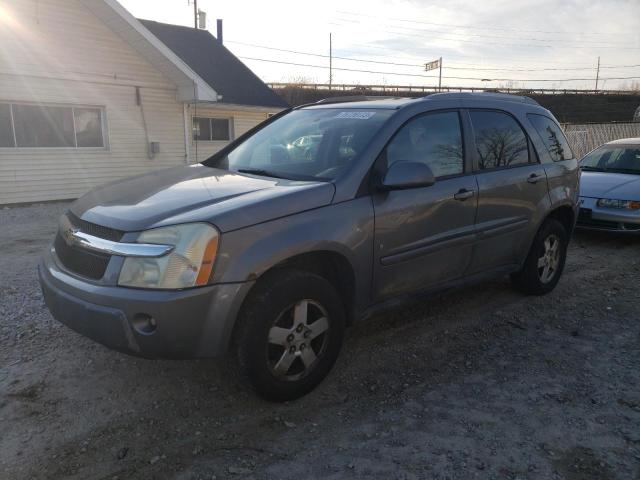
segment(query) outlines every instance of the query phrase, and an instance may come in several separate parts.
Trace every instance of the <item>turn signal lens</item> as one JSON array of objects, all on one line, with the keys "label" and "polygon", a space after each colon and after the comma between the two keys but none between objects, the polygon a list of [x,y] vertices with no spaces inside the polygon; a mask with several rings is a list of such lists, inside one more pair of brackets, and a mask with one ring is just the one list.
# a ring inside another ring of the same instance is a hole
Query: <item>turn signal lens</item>
[{"label": "turn signal lens", "polygon": [[205,250],[198,275],[196,280],[195,285],[205,285],[209,282],[217,252],[219,237],[216,235],[215,237],[211,238]]}]

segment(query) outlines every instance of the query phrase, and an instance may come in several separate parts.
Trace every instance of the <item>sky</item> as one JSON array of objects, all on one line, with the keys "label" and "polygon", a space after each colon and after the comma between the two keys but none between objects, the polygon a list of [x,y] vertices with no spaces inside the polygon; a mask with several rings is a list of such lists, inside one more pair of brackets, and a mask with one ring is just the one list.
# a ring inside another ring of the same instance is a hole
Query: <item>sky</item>
[{"label": "sky", "polygon": [[[325,83],[329,81],[329,33],[332,38],[333,68],[333,84],[437,86],[438,70],[425,72],[424,64],[442,57],[442,86],[591,89],[595,88],[596,68],[600,56],[599,89],[622,89],[640,86],[640,0],[450,0],[438,2],[430,0],[328,0],[321,2],[286,0],[264,1],[246,0],[198,0],[198,8],[207,13],[207,27],[215,35],[217,17],[224,21],[224,44],[265,82],[294,82]],[[135,17],[188,26],[193,26],[193,0],[119,0]]]}]

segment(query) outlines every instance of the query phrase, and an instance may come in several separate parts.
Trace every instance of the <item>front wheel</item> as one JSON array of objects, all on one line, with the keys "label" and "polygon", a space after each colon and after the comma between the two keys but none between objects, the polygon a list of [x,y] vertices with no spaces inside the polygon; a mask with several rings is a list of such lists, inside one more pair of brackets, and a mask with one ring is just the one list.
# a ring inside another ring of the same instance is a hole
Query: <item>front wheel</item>
[{"label": "front wheel", "polygon": [[517,288],[526,294],[542,295],[552,291],[558,283],[565,264],[568,242],[568,235],[562,224],[554,219],[547,219],[540,228],[532,245],[522,270],[511,276],[512,281]]},{"label": "front wheel", "polygon": [[238,357],[241,367],[259,394],[266,399],[278,401],[292,400],[308,393],[320,383],[328,373],[338,357],[344,332],[344,309],[341,299],[329,282],[323,278],[312,273],[291,269],[282,269],[263,278],[251,294],[241,312],[236,338]]}]

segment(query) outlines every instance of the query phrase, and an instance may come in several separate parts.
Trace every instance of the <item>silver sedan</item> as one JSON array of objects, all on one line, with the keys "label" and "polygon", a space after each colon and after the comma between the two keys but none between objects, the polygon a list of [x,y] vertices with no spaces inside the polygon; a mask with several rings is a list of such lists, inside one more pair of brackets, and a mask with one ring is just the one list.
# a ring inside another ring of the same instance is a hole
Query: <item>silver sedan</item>
[{"label": "silver sedan", "polygon": [[613,141],[605,144],[589,153],[581,160],[580,165],[582,172],[580,186],[580,208],[577,227],[582,228],[640,234],[640,137]]}]

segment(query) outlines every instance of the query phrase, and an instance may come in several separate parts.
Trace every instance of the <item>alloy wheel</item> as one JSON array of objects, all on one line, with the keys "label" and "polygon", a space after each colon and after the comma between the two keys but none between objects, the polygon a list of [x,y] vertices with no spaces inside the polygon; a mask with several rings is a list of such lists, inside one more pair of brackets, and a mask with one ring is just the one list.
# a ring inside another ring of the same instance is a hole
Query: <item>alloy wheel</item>
[{"label": "alloy wheel", "polygon": [[560,240],[557,235],[551,233],[545,240],[543,244],[542,254],[538,259],[537,265],[539,278],[541,282],[546,284],[553,280],[559,268],[561,256]]},{"label": "alloy wheel", "polygon": [[267,349],[267,358],[270,371],[277,378],[287,381],[296,381],[306,376],[311,372],[326,349],[329,338],[329,332],[330,324],[327,312],[319,303],[309,299],[303,299],[285,309],[278,317],[269,331]]}]

